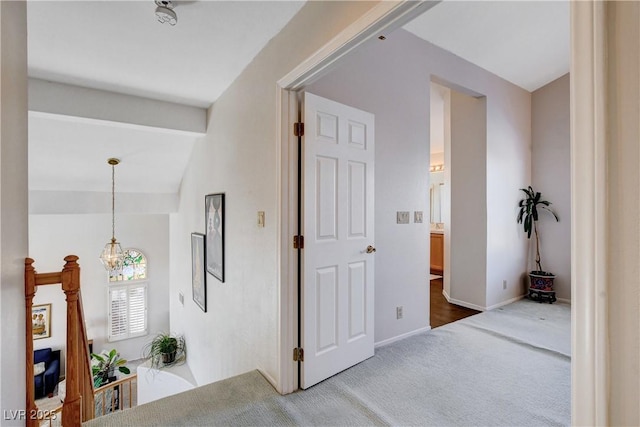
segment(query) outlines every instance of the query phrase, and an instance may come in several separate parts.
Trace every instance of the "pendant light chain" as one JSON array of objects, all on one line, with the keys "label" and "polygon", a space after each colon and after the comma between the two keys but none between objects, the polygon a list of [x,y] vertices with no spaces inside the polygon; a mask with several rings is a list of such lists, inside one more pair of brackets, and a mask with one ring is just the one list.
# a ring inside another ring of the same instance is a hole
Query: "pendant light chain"
[{"label": "pendant light chain", "polygon": [[105,247],[100,257],[102,263],[107,271],[112,271],[121,267],[124,257],[124,255],[120,245],[115,238],[115,166],[119,164],[120,160],[116,158],[108,158],[108,164],[112,166],[112,237],[110,242]]},{"label": "pendant light chain", "polygon": [[116,240],[115,239],[115,166],[116,165],[112,164],[112,215],[112,239]]}]

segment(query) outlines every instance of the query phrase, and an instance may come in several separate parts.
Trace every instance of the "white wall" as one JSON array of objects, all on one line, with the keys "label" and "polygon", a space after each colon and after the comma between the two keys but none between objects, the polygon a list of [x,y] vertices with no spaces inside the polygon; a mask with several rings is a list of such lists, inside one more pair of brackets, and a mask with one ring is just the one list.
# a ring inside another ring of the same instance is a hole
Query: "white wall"
[{"label": "white wall", "polygon": [[[375,245],[377,249],[375,275],[375,341],[380,342],[429,326],[429,219],[428,191],[430,151],[429,146],[429,74],[410,58],[414,52],[401,39],[402,31],[387,35],[386,41],[376,40],[344,60],[337,69],[306,89],[310,92],[373,113],[376,125],[375,212]],[[396,211],[410,211],[411,224],[396,224]],[[413,223],[413,211],[423,211],[425,220],[422,224]],[[403,319],[396,319],[396,306],[403,306]]]},{"label": "white wall", "polygon": [[[1,314],[0,337],[0,404],[3,411],[15,411],[25,408],[25,335],[24,260],[28,252],[27,159],[27,53],[26,2],[0,2],[0,191],[0,300]],[[24,421],[2,419],[2,425],[23,425]]]},{"label": "white wall", "polygon": [[487,135],[486,97],[475,98],[452,89],[450,95],[450,155],[446,166],[449,170],[450,184],[448,191],[450,199],[450,221],[445,224],[445,239],[449,240],[448,258],[446,262],[449,278],[448,301],[479,309],[486,307],[486,287],[485,280],[487,269],[487,200],[486,169]]},{"label": "white wall", "polygon": [[[275,381],[279,376],[278,344],[279,300],[278,184],[277,179],[279,144],[276,135],[276,82],[358,17],[374,6],[376,2],[308,2],[292,20],[260,53],[210,109],[207,136],[195,145],[182,185],[179,212],[171,215],[171,258],[172,262],[170,299],[172,331],[184,332],[189,349],[188,363],[196,380],[200,385],[258,368]],[[190,232],[205,232],[204,195],[215,192],[226,192],[225,284],[207,274],[207,314],[196,306],[191,296]],[[257,228],[257,214],[260,210],[266,212],[266,227]],[[178,301],[178,292],[184,292],[184,307]]]},{"label": "white wall", "polygon": [[[551,215],[542,214],[539,221],[540,249],[543,269],[557,275],[554,283],[558,298],[571,299],[571,199],[570,176],[570,114],[569,99],[570,79],[568,74],[533,92],[532,97],[532,184],[534,189],[542,193],[543,199],[552,202],[551,208],[559,215],[560,222],[556,222]],[[532,236],[530,252],[530,269],[534,271],[535,240]]]},{"label": "white wall", "polygon": [[[34,267],[39,273],[60,271],[64,265],[64,256],[71,254],[78,255],[81,272],[81,291],[88,338],[94,340],[94,352],[116,348],[124,359],[133,360],[141,358],[141,349],[151,336],[140,337],[107,343],[108,289],[107,274],[99,259],[100,252],[111,236],[111,214],[80,214],[76,215],[29,215],[29,256],[35,260]],[[147,257],[148,267],[148,318],[150,334],[169,330],[169,215],[127,215],[116,215],[116,237],[123,247],[140,249]],[[52,337],[34,341],[34,349],[48,347],[64,350],[66,343],[66,306],[65,297],[60,285],[50,285],[37,287],[34,304],[52,303]]]},{"label": "white wall", "polygon": [[430,150],[432,162],[430,163],[434,164],[434,154],[444,154],[445,134],[445,97],[448,96],[449,88],[445,87],[431,81],[430,86]]},{"label": "white wall", "polygon": [[[526,248],[515,221],[518,188],[529,183],[530,174],[530,94],[496,76],[402,30],[388,34],[385,41],[373,40],[347,58],[335,70],[307,88],[311,92],[374,113],[376,117],[376,283],[376,343],[428,326],[429,293],[428,288],[429,232],[428,223],[401,225],[394,223],[397,210],[422,210],[429,213],[427,188],[429,160],[429,123],[430,83],[432,75],[448,82],[447,86],[462,87],[486,97],[487,121],[487,146],[485,156],[477,159],[487,170],[487,223],[485,229],[464,237],[469,240],[486,238],[487,263],[486,286],[476,284],[487,294],[482,299],[484,307],[522,295],[519,278],[525,270]],[[395,320],[395,306],[404,305],[404,320]],[[509,281],[507,290],[502,289],[503,278]]]}]

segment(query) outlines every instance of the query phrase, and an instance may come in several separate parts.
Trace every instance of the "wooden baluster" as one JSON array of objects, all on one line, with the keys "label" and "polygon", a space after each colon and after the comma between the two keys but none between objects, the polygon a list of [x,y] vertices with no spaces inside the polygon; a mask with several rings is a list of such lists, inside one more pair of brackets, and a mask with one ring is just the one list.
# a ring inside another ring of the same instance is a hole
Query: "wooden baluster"
[{"label": "wooden baluster", "polygon": [[[67,358],[66,371],[67,392],[62,413],[62,424],[66,427],[80,426],[81,422],[94,418],[95,414],[93,385],[80,291],[80,268],[77,262],[78,256],[70,255],[65,258],[66,263],[61,273],[49,273],[37,274],[32,265],[34,260],[30,258],[25,258],[25,297],[26,319],[26,381],[26,409],[28,414],[37,414],[33,376],[33,369],[32,312],[33,298],[38,285],[62,284],[62,288],[66,295],[67,307]],[[31,427],[39,426],[37,420],[27,417],[26,426]]]},{"label": "wooden baluster", "polygon": [[85,328],[84,315],[82,300],[82,295],[80,290],[79,294],[78,305],[78,315],[81,320],[79,324],[79,338],[81,347],[80,354],[82,357],[80,368],[81,376],[80,383],[82,394],[82,418],[83,422],[95,418],[95,408],[94,395],[93,380],[91,371],[91,367],[89,347]]},{"label": "wooden baluster", "polygon": [[27,414],[26,427],[34,427],[38,425],[38,421],[30,416],[37,413],[37,407],[35,403],[34,376],[34,364],[33,335],[32,312],[33,300],[36,291],[35,282],[35,270],[32,265],[34,260],[30,258],[25,258],[25,305],[26,327],[26,412]]},{"label": "wooden baluster", "polygon": [[81,369],[80,360],[80,348],[78,324],[80,320],[78,314],[79,283],[80,271],[77,262],[78,257],[73,255],[65,257],[66,264],[62,272],[62,288],[66,296],[67,306],[67,349],[66,382],[66,395],[62,415],[62,425],[66,427],[73,427],[81,425],[81,396],[79,390],[79,369]]}]

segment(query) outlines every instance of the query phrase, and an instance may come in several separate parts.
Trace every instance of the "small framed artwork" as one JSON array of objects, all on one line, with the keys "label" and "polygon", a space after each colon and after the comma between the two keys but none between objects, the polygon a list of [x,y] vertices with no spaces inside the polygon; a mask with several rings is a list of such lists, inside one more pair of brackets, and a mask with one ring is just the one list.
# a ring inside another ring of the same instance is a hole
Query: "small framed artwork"
[{"label": "small framed artwork", "polygon": [[51,304],[44,304],[40,305],[32,305],[32,332],[34,341],[37,339],[48,338],[51,336]]},{"label": "small framed artwork", "polygon": [[192,266],[192,290],[194,302],[205,312],[207,311],[206,298],[206,283],[205,260],[205,235],[198,233],[191,233],[191,244]]},{"label": "small framed artwork", "polygon": [[205,195],[205,206],[206,210],[205,214],[206,222],[206,243],[207,247],[206,256],[206,271],[224,283],[224,261],[225,263],[224,250],[225,197],[224,193]]}]

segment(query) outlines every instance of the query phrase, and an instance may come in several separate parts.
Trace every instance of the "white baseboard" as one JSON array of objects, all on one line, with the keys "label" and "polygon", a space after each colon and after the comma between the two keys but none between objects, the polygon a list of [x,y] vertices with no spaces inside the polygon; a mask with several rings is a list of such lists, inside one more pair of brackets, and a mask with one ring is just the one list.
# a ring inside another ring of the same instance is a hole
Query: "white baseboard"
[{"label": "white baseboard", "polygon": [[499,303],[495,304],[491,306],[487,307],[480,306],[463,301],[451,298],[443,289],[443,295],[448,302],[457,305],[467,308],[472,309],[479,311],[488,311],[517,301],[526,297],[526,294],[521,295]]},{"label": "white baseboard", "polygon": [[265,370],[260,367],[256,368],[264,378],[281,394],[282,394],[280,390],[279,385],[273,376],[272,376]]},{"label": "white baseboard", "polygon": [[486,308],[486,310],[492,310],[514,302],[524,298],[528,295],[527,294],[523,294],[523,295],[518,296],[502,302],[493,305]]},{"label": "white baseboard", "polygon": [[401,340],[417,334],[431,330],[431,326],[428,326],[406,333],[378,342],[374,344],[374,348],[382,347]]},{"label": "white baseboard", "polygon": [[487,309],[486,308],[473,304],[463,301],[451,298],[446,292],[447,291],[443,290],[443,295],[448,302],[452,304],[458,305],[463,307],[479,311],[484,311]]},{"label": "white baseboard", "polygon": [[571,305],[571,299],[559,298],[557,298],[557,301],[561,303],[565,303],[566,304]]}]

